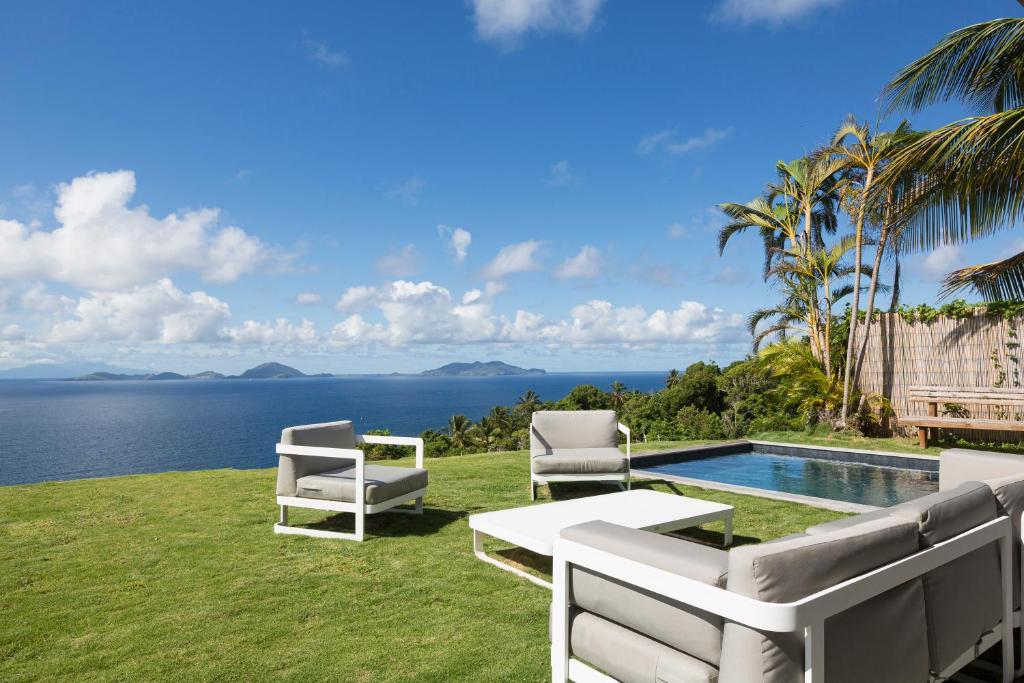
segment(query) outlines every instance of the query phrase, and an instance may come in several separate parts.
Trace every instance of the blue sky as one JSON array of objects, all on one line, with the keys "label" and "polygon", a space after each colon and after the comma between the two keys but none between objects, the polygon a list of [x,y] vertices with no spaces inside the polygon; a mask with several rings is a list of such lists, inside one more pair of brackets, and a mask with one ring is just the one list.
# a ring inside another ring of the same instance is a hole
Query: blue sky
[{"label": "blue sky", "polygon": [[[775,160],[794,158],[822,143],[847,113],[874,121],[877,95],[889,76],[956,27],[1021,11],[1013,1],[753,0],[629,3],[617,0],[476,0],[470,2],[278,3],[23,3],[8,8],[0,30],[0,151],[0,369],[37,361],[93,360],[154,369],[235,371],[263,360],[282,360],[308,371],[365,372],[418,370],[448,361],[496,358],[555,370],[666,369],[709,357],[726,363],[750,349],[741,319],[776,296],[760,279],[757,240],[737,239],[720,259],[715,248],[719,201],[749,201],[772,176]],[[1021,240],[1019,229],[978,243],[908,258],[904,302],[935,302],[940,275],[958,265],[991,259]],[[939,125],[966,113],[947,105],[911,117],[917,127]]]}]

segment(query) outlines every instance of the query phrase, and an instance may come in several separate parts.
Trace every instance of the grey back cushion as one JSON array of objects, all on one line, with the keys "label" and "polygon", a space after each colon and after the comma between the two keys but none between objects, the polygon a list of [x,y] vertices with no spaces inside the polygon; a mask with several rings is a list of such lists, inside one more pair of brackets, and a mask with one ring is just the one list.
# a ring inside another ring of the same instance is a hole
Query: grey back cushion
[{"label": "grey back cushion", "polygon": [[[311,446],[350,449],[356,448],[356,441],[352,421],[345,421],[290,427],[283,430],[280,443],[290,445]],[[296,496],[296,479],[309,475],[336,469],[352,461],[343,459],[309,456],[294,456],[280,455],[276,491],[277,496]]]},{"label": "grey back cushion", "polygon": [[[919,550],[917,524],[888,517],[826,534],[797,537],[731,550],[727,584],[728,590],[763,601],[777,603],[791,602],[910,555]],[[921,581],[915,579],[826,620],[825,628],[825,679],[833,683],[907,683],[928,681],[927,641],[924,630],[925,610]],[[720,678],[720,683],[797,683],[804,680],[803,634],[762,632],[734,623],[725,623]]]},{"label": "grey back cushion", "polygon": [[550,454],[553,449],[618,447],[617,418],[616,412],[609,410],[596,410],[594,411],[538,411],[533,414],[531,434],[531,454]]},{"label": "grey back cushion", "polygon": [[[1001,619],[1001,589],[999,555],[996,544],[990,544],[931,571],[923,577],[927,612],[928,642],[931,665],[935,672],[941,672],[975,644],[985,633],[995,627]],[[933,494],[896,506],[889,511],[892,517],[914,522],[918,526],[921,548],[928,548],[997,517],[996,499],[989,487],[981,482],[966,482],[953,489]]]},{"label": "grey back cushion", "polygon": [[1015,474],[1024,476],[1024,455],[998,453],[966,449],[950,449],[942,452],[940,456],[940,491],[952,489],[967,481],[976,481],[1002,477]]},{"label": "grey back cushion", "polygon": [[1024,474],[1016,474],[995,479],[989,479],[984,482],[989,486],[995,495],[1000,514],[1009,516],[1013,525],[1013,550],[1012,554],[1013,566],[1013,605],[1015,610],[1019,608],[1021,603],[1021,533],[1022,515],[1024,515]]}]

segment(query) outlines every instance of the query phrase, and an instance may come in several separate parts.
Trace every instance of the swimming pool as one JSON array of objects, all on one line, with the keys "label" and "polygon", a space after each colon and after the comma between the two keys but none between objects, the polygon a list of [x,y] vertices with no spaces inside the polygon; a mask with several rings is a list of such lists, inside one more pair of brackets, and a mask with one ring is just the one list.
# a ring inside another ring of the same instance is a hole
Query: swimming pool
[{"label": "swimming pool", "polygon": [[887,507],[938,491],[938,459],[876,452],[798,446],[761,442],[737,442],[633,457],[633,468],[652,473],[817,498],[878,507]]}]

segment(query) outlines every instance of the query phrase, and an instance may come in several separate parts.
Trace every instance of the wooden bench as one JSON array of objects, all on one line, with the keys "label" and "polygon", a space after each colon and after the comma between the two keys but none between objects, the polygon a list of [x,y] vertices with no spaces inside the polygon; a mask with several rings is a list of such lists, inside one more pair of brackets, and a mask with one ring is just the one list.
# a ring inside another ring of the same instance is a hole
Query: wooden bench
[{"label": "wooden bench", "polygon": [[[908,389],[909,402],[927,404],[927,415],[904,416],[898,419],[898,424],[917,427],[920,445],[923,449],[928,446],[929,430],[940,428],[965,429],[991,431],[1024,431],[1024,420],[1019,419],[1024,413],[1024,388],[982,388],[927,386],[913,386]],[[939,405],[952,404],[966,406],[992,406],[1005,409],[1011,419],[939,416]]]}]

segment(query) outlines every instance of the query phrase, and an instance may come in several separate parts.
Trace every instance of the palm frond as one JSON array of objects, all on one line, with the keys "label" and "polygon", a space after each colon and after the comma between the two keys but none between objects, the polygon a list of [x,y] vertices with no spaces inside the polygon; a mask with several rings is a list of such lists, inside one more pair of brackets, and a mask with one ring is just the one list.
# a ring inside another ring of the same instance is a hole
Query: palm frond
[{"label": "palm frond", "polygon": [[959,100],[981,112],[998,112],[1024,105],[1024,18],[1002,18],[965,27],[947,35],[929,52],[901,70],[885,88],[882,96],[886,112],[901,108],[915,111],[937,102],[953,99]]},{"label": "palm frond", "polygon": [[1020,300],[1024,298],[1024,251],[1006,259],[986,264],[964,268],[953,272],[945,279],[940,296],[945,297],[966,288],[972,288],[988,301],[1012,299]]}]

